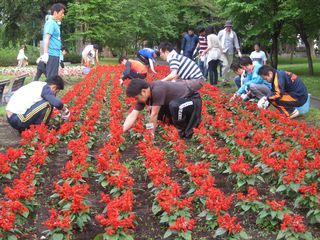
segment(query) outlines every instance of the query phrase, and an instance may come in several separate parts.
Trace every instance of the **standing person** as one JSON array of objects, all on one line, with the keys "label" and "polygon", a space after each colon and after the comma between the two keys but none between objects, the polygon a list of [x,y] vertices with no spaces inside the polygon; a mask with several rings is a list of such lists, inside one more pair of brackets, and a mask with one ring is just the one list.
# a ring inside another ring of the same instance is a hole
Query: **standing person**
[{"label": "standing person", "polygon": [[18,65],[16,66],[21,67],[25,67],[27,64],[28,58],[25,54],[25,47],[23,44],[20,49],[17,57]]},{"label": "standing person", "polygon": [[85,67],[89,67],[89,68],[93,67],[97,62],[98,65],[99,61],[99,46],[96,44],[90,44],[85,47],[82,52],[82,63]]},{"label": "standing person", "polygon": [[15,92],[10,99],[7,105],[6,109],[7,119],[10,125],[14,128],[20,132],[30,127],[30,125],[38,125],[45,121],[46,125],[49,121],[50,117],[53,107],[61,110],[63,120],[67,120],[70,116],[70,112],[64,105],[56,96],[58,92],[64,88],[64,83],[62,78],[58,76],[53,76],[49,78],[48,77],[47,82],[32,82],[22,87]]},{"label": "standing person", "polygon": [[[46,77],[46,65],[43,60],[43,55],[39,57],[36,62],[37,64],[37,70],[36,74],[34,78],[34,81],[38,81],[43,73]],[[63,69],[64,67],[64,57],[67,53],[68,52],[67,48],[63,47],[61,50],[60,57],[60,65]]]},{"label": "standing person", "polygon": [[263,79],[258,73],[259,69],[263,66],[259,64],[253,65],[252,60],[248,57],[241,57],[240,60],[240,64],[242,68],[246,71],[248,75],[247,76],[244,80],[243,84],[238,90],[232,98],[233,100],[235,96],[241,96],[243,100],[247,100],[253,97],[260,99],[265,96],[268,96],[271,92],[271,84]]},{"label": "standing person", "polygon": [[147,105],[151,107],[150,120],[149,126],[153,133],[154,133],[158,124],[158,120],[173,124],[178,130],[179,136],[182,138],[191,138],[193,134],[193,129],[197,127],[201,120],[201,113],[202,101],[199,93],[195,93],[187,87],[185,83],[181,82],[169,82],[157,81],[150,83],[150,84],[143,80],[137,79],[138,80],[131,81],[127,88],[126,92],[127,96],[135,98],[137,102],[134,109],[127,117],[123,126],[123,131],[126,132],[130,129],[138,118],[139,114],[145,107]]},{"label": "standing person", "polygon": [[198,41],[198,37],[195,33],[194,35],[194,29],[190,27],[188,30],[188,33],[183,35],[181,46],[181,55],[188,57],[188,58],[193,60],[193,56],[194,50],[195,50],[199,40]]},{"label": "standing person", "polygon": [[223,30],[219,31],[218,36],[220,45],[222,52],[221,59],[223,63],[222,64],[223,67],[222,72],[223,82],[226,83],[230,81],[230,65],[232,64],[234,55],[234,49],[235,47],[237,51],[240,58],[241,56],[240,47],[238,38],[236,32],[233,31],[233,25],[231,20],[227,20],[225,24],[225,28]]},{"label": "standing person", "polygon": [[156,73],[155,69],[154,71],[154,66],[155,58],[159,57],[160,55],[159,51],[151,49],[152,48],[142,48],[144,49],[140,49],[137,54],[138,59],[142,61],[145,65],[149,67],[150,65],[150,70],[151,68],[152,72]]},{"label": "standing person", "polygon": [[177,53],[173,48],[171,44],[167,42],[164,42],[159,45],[160,57],[164,60],[168,62],[170,67],[171,73],[160,81],[183,81],[187,84],[188,88],[194,91],[198,91],[202,86],[206,79],[203,76],[198,65],[190,59]]},{"label": "standing person", "polygon": [[257,63],[261,65],[266,65],[267,61],[267,58],[265,52],[261,50],[261,46],[260,43],[255,43],[254,48],[255,52],[254,50],[250,55],[251,60],[252,59],[254,66]]},{"label": "standing person", "polygon": [[268,106],[268,102],[274,106],[282,113],[291,118],[295,118],[300,114],[297,108],[305,104],[308,98],[308,92],[306,87],[301,79],[296,75],[290,72],[275,69],[270,66],[265,65],[260,68],[258,72],[259,75],[268,82],[272,84],[272,89],[271,94],[267,95],[259,102],[260,106],[258,105],[260,108],[264,108]]},{"label": "standing person", "polygon": [[218,72],[217,68],[220,61],[221,55],[221,51],[219,45],[219,40],[217,35],[215,34],[211,34],[207,36],[208,43],[208,47],[203,53],[203,54],[207,54],[207,59],[208,71],[211,85],[217,85],[218,79]]},{"label": "standing person", "polygon": [[46,70],[47,78],[50,78],[52,76],[57,76],[59,73],[60,54],[61,48],[61,38],[60,25],[63,18],[64,17],[65,7],[62,3],[57,3],[52,5],[51,10],[52,17],[49,17],[45,24],[44,29],[43,35],[44,47],[44,53],[42,59],[46,66]]},{"label": "standing person", "polygon": [[121,56],[119,59],[119,63],[125,66],[125,69],[120,80],[120,84],[121,84],[127,79],[145,79],[147,75],[147,71],[148,71],[145,65],[139,61],[130,59],[124,56]]},{"label": "standing person", "polygon": [[[198,63],[200,69],[205,78],[207,78],[208,74],[208,68],[207,59],[207,55],[202,53],[208,48],[208,44],[206,30],[203,28],[201,28],[199,32],[199,41],[198,43],[195,51],[198,49],[199,56]],[[195,55],[195,54],[196,53],[192,54]]]}]

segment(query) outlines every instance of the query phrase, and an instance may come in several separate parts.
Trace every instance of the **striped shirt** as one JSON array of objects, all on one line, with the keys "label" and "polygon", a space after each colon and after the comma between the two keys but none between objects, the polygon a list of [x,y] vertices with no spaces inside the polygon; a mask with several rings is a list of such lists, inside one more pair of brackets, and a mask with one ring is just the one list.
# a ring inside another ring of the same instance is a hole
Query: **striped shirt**
[{"label": "striped shirt", "polygon": [[169,64],[171,71],[177,71],[179,78],[183,80],[198,79],[203,78],[203,75],[200,69],[196,63],[190,59],[177,53],[174,49],[169,54],[167,60]]},{"label": "striped shirt", "polygon": [[199,36],[199,54],[200,54],[205,51],[208,47],[207,38],[206,36]]}]

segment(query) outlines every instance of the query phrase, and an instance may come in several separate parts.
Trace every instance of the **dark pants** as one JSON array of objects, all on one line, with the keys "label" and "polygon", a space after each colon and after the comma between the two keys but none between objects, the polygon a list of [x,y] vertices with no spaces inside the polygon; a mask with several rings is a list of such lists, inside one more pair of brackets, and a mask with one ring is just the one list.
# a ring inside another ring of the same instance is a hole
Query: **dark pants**
[{"label": "dark pants", "polygon": [[9,118],[8,119],[9,124],[14,128],[20,132],[30,127],[30,125],[38,125],[44,122],[47,124],[50,118],[51,113],[52,111],[52,107],[49,102],[45,100],[41,100],[29,108],[25,114],[14,114]]},{"label": "dark pants", "polygon": [[196,92],[193,96],[185,98],[180,98],[172,100],[169,104],[170,116],[173,124],[178,130],[180,137],[191,138],[193,134],[193,129],[197,127],[200,123],[201,119],[201,113],[202,103],[200,95]]},{"label": "dark pants", "polygon": [[43,73],[44,74],[46,75],[46,64],[44,62],[40,61],[37,67],[37,72],[34,78],[34,81],[38,81]]},{"label": "dark pants", "polygon": [[194,60],[193,57],[193,51],[184,51],[183,54],[184,56],[190,58],[188,59]]},{"label": "dark pants", "polygon": [[143,56],[139,53],[137,53],[137,56],[138,58],[144,65],[149,66],[149,59]]},{"label": "dark pants", "polygon": [[218,81],[218,72],[217,68],[219,63],[219,60],[211,60],[208,65],[208,70],[210,82],[211,85],[217,85]]},{"label": "dark pants", "polygon": [[285,114],[286,116],[290,116],[294,111],[296,108],[301,106],[305,104],[308,98],[308,95],[304,96],[299,97],[301,98],[296,98],[291,96],[288,94],[284,94],[280,99],[274,100],[269,100],[271,104],[275,106],[280,112]]},{"label": "dark pants", "polygon": [[130,70],[130,73],[128,77],[130,79],[145,79],[147,75],[148,74],[142,74],[138,73],[135,71]]},{"label": "dark pants", "polygon": [[49,78],[52,76],[57,76],[59,73],[59,69],[60,57],[50,56],[49,55],[49,59],[46,65],[46,75],[47,73],[46,77]]},{"label": "dark pants", "polygon": [[238,89],[241,87],[241,76],[240,75],[236,77],[235,76],[234,81]]}]

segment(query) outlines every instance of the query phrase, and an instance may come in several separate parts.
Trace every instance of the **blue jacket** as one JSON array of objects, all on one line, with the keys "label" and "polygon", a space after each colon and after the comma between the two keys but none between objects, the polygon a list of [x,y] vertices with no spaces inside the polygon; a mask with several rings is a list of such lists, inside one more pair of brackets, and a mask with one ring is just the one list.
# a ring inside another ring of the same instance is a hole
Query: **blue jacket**
[{"label": "blue jacket", "polygon": [[198,36],[194,34],[190,36],[187,32],[183,37],[181,46],[181,50],[183,50],[185,52],[189,52],[193,53],[197,45],[199,40],[198,41]]},{"label": "blue jacket", "polygon": [[239,88],[240,89],[236,92],[240,95],[245,93],[252,83],[253,84],[264,84],[268,86],[271,90],[271,84],[264,80],[258,73],[259,69],[263,66],[259,64],[256,64],[255,66],[254,64],[254,68],[252,73],[248,73],[247,77],[244,80],[244,84]]}]

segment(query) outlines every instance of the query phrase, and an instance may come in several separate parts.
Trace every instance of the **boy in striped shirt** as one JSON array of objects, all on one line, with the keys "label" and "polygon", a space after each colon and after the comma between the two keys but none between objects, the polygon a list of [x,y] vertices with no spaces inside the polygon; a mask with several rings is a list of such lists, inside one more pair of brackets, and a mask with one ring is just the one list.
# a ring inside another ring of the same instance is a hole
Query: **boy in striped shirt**
[{"label": "boy in striped shirt", "polygon": [[208,69],[206,65],[206,62],[207,56],[202,54],[208,47],[206,31],[203,27],[199,32],[199,41],[194,53],[194,55],[196,54],[196,50],[198,50],[199,56],[198,63],[199,67],[205,78],[207,78],[208,73]]},{"label": "boy in striped shirt", "polygon": [[170,67],[171,73],[160,81],[184,81],[189,89],[194,90],[192,91],[197,91],[201,88],[205,81],[205,79],[199,67],[195,62],[188,58],[179,54],[174,50],[172,45],[168,42],[164,42],[159,45],[160,57],[164,60],[168,62]]}]

